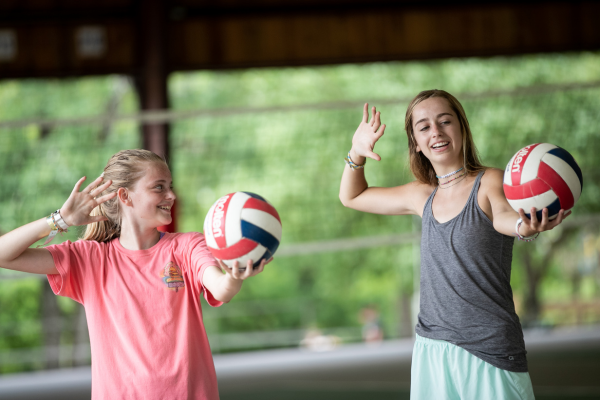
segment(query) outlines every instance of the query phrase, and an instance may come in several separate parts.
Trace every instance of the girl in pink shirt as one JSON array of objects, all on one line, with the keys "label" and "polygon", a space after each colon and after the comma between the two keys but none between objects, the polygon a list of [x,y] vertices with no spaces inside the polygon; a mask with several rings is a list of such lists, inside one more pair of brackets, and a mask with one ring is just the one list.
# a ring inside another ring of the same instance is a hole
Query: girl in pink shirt
[{"label": "girl in pink shirt", "polygon": [[[200,295],[212,306],[218,306],[231,300],[240,290],[244,280],[263,271],[266,259],[254,270],[250,260],[243,272],[235,262],[233,268],[215,260],[207,248],[203,235],[199,233],[161,233],[156,228],[171,223],[171,209],[176,197],[172,189],[172,177],[166,162],[154,153],[144,150],[123,150],[110,159],[101,176],[80,192],[80,188],[86,177],[81,178],[61,209],[47,217],[25,225],[0,237],[0,266],[9,269],[46,275],[55,294],[69,297],[84,305],[89,328],[92,357],[92,399],[219,399],[217,381],[209,345],[203,324]],[[38,240],[73,226],[87,226],[82,240],[54,245],[40,249],[28,247]]]}]

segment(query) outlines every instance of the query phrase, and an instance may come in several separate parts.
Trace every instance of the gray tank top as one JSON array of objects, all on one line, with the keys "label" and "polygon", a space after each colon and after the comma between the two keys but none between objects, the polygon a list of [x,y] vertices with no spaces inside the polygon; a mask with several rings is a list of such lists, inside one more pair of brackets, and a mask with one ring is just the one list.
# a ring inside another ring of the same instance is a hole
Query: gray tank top
[{"label": "gray tank top", "polygon": [[496,367],[513,372],[528,372],[522,329],[514,307],[512,291],[510,284],[512,253],[514,238],[501,234],[495,230],[492,223],[478,205],[477,196],[483,171],[478,174],[464,209],[456,217],[444,223],[437,222],[433,216],[432,204],[437,188],[431,194],[424,207],[422,223],[420,297],[420,310],[415,332],[422,337],[446,341],[456,345]]}]

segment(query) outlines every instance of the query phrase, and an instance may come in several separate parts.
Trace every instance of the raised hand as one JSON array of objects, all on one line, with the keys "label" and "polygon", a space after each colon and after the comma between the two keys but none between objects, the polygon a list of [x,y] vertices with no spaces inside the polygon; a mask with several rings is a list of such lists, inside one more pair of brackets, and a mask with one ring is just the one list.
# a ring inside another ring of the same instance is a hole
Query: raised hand
[{"label": "raised hand", "polygon": [[364,163],[364,158],[368,157],[377,161],[381,161],[381,157],[377,154],[373,152],[375,144],[384,133],[386,125],[381,125],[380,112],[377,112],[375,107],[372,107],[372,115],[370,121],[369,118],[368,103],[365,103],[363,110],[363,118],[353,137],[352,142],[351,158],[356,164],[360,164]]},{"label": "raised hand", "polygon": [[105,202],[115,197],[118,193],[114,192],[97,198],[94,197],[106,190],[111,185],[112,181],[110,180],[102,183],[103,177],[98,178],[80,192],[81,186],[87,177],[83,177],[76,183],[72,192],[67,200],[61,208],[61,215],[66,224],[70,226],[75,226],[86,225],[95,222],[107,220],[106,216],[90,216],[92,210],[100,204]]},{"label": "raised hand", "polygon": [[555,219],[549,221],[548,214],[548,209],[544,208],[542,211],[542,221],[538,220],[535,207],[531,207],[530,214],[531,218],[528,219],[523,209],[519,209],[519,214],[523,222],[522,222],[519,233],[523,236],[531,236],[537,233],[553,229],[555,227],[560,224],[563,220],[571,214],[571,211],[566,213],[561,209]]},{"label": "raised hand", "polygon": [[244,280],[256,275],[260,273],[264,270],[264,266],[269,263],[274,259],[272,257],[268,260],[263,259],[257,268],[253,268],[253,260],[248,260],[245,267],[240,267],[238,261],[234,261],[232,267],[230,267],[223,262],[222,260],[218,260],[220,265],[223,270],[227,272],[234,280]]}]

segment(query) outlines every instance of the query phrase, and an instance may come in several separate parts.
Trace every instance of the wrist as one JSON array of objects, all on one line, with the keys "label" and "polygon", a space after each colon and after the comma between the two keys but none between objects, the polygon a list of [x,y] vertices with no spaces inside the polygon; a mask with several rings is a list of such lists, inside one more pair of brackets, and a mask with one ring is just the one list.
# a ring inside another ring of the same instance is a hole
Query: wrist
[{"label": "wrist", "polygon": [[519,234],[524,237],[527,237],[532,236],[538,232],[528,227],[527,225],[521,224],[521,226],[519,228]]},{"label": "wrist", "polygon": [[357,154],[354,150],[354,148],[352,148],[349,152],[351,160],[356,164],[359,165],[364,165],[366,160],[366,158]]},{"label": "wrist", "polygon": [[72,224],[68,224],[65,220],[64,217],[61,213],[61,209],[57,210],[53,213],[51,215],[55,223],[55,224],[60,231],[67,231],[70,225]]},{"label": "wrist", "polygon": [[529,242],[535,240],[539,236],[539,232],[529,228],[527,225],[523,226],[523,220],[519,217],[517,221],[516,220],[515,231],[516,235],[519,240],[525,241]]}]

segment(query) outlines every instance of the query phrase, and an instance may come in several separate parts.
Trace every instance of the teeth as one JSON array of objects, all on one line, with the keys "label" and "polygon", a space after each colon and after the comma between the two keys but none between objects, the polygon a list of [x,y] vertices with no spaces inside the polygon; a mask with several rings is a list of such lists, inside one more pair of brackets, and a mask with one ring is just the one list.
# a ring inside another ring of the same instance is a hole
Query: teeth
[{"label": "teeth", "polygon": [[159,206],[160,209],[166,210],[170,211],[170,207],[161,207]]},{"label": "teeth", "polygon": [[444,146],[448,144],[448,142],[442,142],[438,143],[432,146],[434,148],[436,148]]}]

